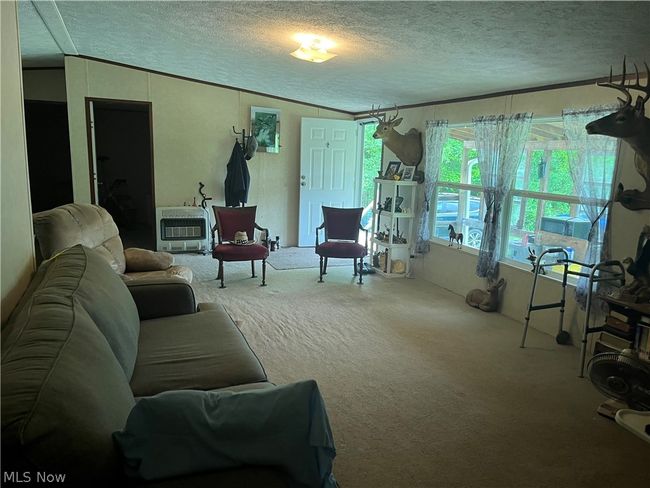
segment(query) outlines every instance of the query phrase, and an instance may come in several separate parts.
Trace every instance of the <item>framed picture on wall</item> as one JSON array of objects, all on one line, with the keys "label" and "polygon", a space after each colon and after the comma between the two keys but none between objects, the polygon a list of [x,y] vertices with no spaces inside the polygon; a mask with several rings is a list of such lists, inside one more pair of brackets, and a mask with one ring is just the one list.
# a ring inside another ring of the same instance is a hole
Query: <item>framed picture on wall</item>
[{"label": "framed picture on wall", "polygon": [[251,133],[256,139],[258,143],[258,147],[257,151],[275,153],[279,153],[280,145],[280,110],[275,109],[251,106]]}]

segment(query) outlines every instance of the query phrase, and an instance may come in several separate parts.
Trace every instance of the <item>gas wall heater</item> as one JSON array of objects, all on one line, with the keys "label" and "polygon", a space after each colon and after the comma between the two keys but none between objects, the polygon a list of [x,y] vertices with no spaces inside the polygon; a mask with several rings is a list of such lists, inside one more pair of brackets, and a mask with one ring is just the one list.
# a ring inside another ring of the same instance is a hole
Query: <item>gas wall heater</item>
[{"label": "gas wall heater", "polygon": [[186,206],[178,207],[161,207],[156,209],[157,233],[157,250],[171,252],[201,252],[205,254],[210,251],[210,225],[207,210],[200,207]]}]

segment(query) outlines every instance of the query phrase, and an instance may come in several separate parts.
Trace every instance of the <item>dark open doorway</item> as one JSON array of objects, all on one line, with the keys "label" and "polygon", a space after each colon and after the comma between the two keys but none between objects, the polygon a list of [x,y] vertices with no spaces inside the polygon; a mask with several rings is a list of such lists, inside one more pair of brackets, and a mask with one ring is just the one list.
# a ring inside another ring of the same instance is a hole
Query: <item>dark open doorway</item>
[{"label": "dark open doorway", "polygon": [[67,107],[66,103],[62,102],[36,101],[25,100],[25,111],[26,140],[28,157],[31,203],[33,212],[38,212],[50,209],[73,201],[73,193]]},{"label": "dark open doorway", "polygon": [[147,102],[140,102],[98,99],[86,99],[89,131],[89,143],[91,178],[91,190],[93,202],[103,207],[111,214],[119,229],[121,238],[125,247],[155,248],[155,209],[152,136],[152,121],[151,104]]}]

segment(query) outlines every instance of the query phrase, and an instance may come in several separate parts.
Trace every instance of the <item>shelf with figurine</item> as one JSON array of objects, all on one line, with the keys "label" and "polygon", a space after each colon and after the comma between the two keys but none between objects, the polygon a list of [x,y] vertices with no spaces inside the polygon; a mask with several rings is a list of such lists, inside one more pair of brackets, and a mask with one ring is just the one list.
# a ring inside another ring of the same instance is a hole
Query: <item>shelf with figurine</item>
[{"label": "shelf with figurine", "polygon": [[[418,182],[412,181],[413,175],[413,167],[405,166],[403,170],[399,172],[400,162],[390,162],[383,176],[375,179],[374,204],[372,211],[372,236],[370,241],[373,266],[382,276],[393,277],[403,277],[408,275],[410,271],[410,259],[412,254],[415,231],[415,213]],[[408,179],[404,180],[405,174]]]}]

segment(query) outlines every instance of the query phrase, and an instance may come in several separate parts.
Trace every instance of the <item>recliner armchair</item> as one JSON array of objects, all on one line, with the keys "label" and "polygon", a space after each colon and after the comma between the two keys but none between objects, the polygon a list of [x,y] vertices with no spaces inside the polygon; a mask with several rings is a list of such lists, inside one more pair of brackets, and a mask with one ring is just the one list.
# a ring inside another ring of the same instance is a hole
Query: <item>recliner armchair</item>
[{"label": "recliner armchair", "polygon": [[177,277],[191,283],[193,278],[192,270],[188,267],[173,265],[173,256],[165,252],[156,252],[134,248],[124,249],[117,227],[110,214],[103,208],[96,205],[72,203],[49,210],[33,214],[34,230],[42,259],[48,259],[63,250],[78,244],[96,250],[125,281]]}]

